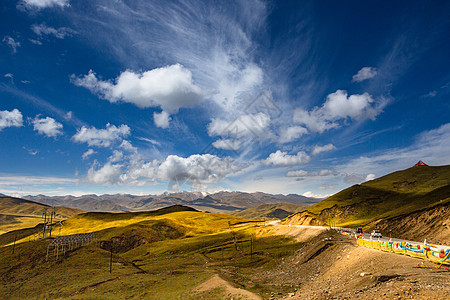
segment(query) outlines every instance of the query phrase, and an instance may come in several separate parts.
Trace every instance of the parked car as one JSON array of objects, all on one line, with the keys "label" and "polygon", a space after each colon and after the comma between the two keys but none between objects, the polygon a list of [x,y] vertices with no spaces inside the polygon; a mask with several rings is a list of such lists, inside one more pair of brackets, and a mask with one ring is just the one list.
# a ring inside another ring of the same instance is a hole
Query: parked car
[{"label": "parked car", "polygon": [[382,235],[380,231],[378,230],[373,230],[371,234],[372,238],[382,238]]},{"label": "parked car", "polygon": [[362,228],[357,228],[356,230],[356,234],[362,234],[363,232]]}]

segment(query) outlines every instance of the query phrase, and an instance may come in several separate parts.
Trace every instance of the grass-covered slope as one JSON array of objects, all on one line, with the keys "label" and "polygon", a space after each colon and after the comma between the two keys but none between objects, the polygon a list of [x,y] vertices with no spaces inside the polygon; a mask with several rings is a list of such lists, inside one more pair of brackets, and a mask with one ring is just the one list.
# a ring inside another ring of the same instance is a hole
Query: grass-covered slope
[{"label": "grass-covered slope", "polygon": [[240,212],[233,213],[233,215],[248,219],[262,220],[269,219],[282,219],[299,211],[303,210],[307,206],[303,205],[299,205],[290,203],[278,203],[274,204],[265,204],[259,205],[255,207],[249,208]]},{"label": "grass-covered slope", "polygon": [[318,225],[355,226],[366,225],[381,219],[387,219],[409,214],[422,209],[431,207],[438,204],[447,203],[450,197],[450,166],[420,166],[392,173],[371,181],[350,187],[302,211],[287,218],[287,222]]},{"label": "grass-covered slope", "polygon": [[[196,289],[198,285],[217,274],[239,287],[261,295],[267,298],[274,294],[286,295],[294,289],[290,286],[274,286],[266,283],[267,272],[277,267],[284,258],[298,250],[301,245],[292,239],[260,233],[260,226],[253,222],[245,224],[245,219],[229,215],[198,212],[188,208],[178,206],[156,211],[133,213],[85,213],[67,220],[61,228],[61,233],[57,227],[54,236],[88,232],[95,232],[98,239],[97,246],[91,245],[68,251],[57,259],[50,253],[50,260],[46,261],[45,256],[50,239],[31,241],[26,237],[16,243],[15,247],[10,243],[6,246],[0,247],[0,299],[130,299],[227,299],[227,292],[219,287],[204,291]],[[109,273],[110,250],[113,252],[112,273]],[[13,232],[7,233],[12,237]]]},{"label": "grass-covered slope", "polygon": [[[3,196],[0,199],[0,234],[13,230],[33,227],[41,223],[43,223],[42,216],[43,211],[47,211],[48,214],[53,211],[53,208],[47,205],[23,199],[11,197]],[[69,218],[84,212],[83,210],[64,207],[54,207],[57,221]]]}]

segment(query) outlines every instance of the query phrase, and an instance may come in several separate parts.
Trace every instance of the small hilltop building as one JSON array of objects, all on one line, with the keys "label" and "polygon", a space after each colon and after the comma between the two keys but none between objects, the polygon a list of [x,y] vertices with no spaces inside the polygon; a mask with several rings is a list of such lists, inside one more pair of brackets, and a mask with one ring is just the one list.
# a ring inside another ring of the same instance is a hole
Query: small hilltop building
[{"label": "small hilltop building", "polygon": [[416,163],[413,167],[425,166],[429,166],[428,165],[420,160],[418,160],[420,161]]}]

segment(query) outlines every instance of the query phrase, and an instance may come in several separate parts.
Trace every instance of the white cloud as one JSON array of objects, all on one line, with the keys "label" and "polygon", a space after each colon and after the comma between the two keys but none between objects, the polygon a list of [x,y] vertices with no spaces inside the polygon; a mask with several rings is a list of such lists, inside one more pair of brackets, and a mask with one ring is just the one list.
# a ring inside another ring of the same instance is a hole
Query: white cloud
[{"label": "white cloud", "polygon": [[286,177],[297,177],[301,178],[306,177],[313,177],[318,176],[322,177],[336,175],[336,172],[326,169],[324,169],[317,172],[310,172],[302,170],[291,171],[287,172]]},{"label": "white cloud", "polygon": [[161,144],[161,143],[155,140],[147,138],[142,137],[138,137],[139,140],[145,141],[157,146],[160,146]]},{"label": "white cloud", "polygon": [[302,170],[298,170],[294,171],[291,171],[287,172],[286,177],[306,177],[310,175],[310,172]]},{"label": "white cloud", "polygon": [[228,175],[239,172],[243,167],[241,164],[234,162],[230,157],[220,158],[214,155],[206,154],[201,155],[192,155],[186,158],[179,157],[175,155],[169,155],[163,163],[158,167],[158,175],[160,179],[166,179],[174,181],[179,180],[184,180],[186,179],[192,182],[200,181],[205,182],[216,182]]},{"label": "white cloud", "polygon": [[146,182],[146,180],[154,181],[167,180],[177,183],[182,183],[186,182],[193,183],[215,183],[229,175],[239,173],[249,165],[247,164],[242,164],[235,161],[229,157],[221,158],[214,155],[207,154],[199,155],[192,155],[186,158],[180,157],[176,155],[169,155],[165,160],[161,161],[154,160],[150,162],[146,162],[133,157],[127,162],[120,164],[113,164],[126,158],[115,152],[104,166],[100,167],[97,162],[90,168],[86,177],[87,181],[98,184],[133,184],[140,185]]},{"label": "white cloud", "polygon": [[320,153],[328,151],[334,150],[337,148],[332,144],[328,144],[323,146],[316,145],[313,150],[312,153],[312,155],[316,155]]},{"label": "white cloud", "polygon": [[232,139],[220,139],[212,143],[212,144],[215,148],[227,150],[238,150],[241,146],[241,141]]},{"label": "white cloud", "polygon": [[11,73],[7,73],[3,76],[10,79],[11,83],[14,83],[14,75]]},{"label": "white cloud", "polygon": [[125,150],[133,153],[137,153],[137,148],[132,145],[128,140],[123,140],[119,147]]},{"label": "white cloud", "polygon": [[279,150],[278,149],[275,153],[271,153],[267,159],[263,160],[264,165],[283,166],[292,166],[307,163],[311,160],[310,156],[308,156],[305,152],[301,151],[299,152],[295,155],[288,155],[287,152],[283,152]]},{"label": "white cloud", "polygon": [[158,127],[165,129],[169,127],[169,123],[171,120],[171,119],[168,113],[164,111],[163,111],[160,113],[154,112],[153,115],[155,125]]},{"label": "white cloud", "polygon": [[353,76],[352,79],[353,82],[361,82],[365,80],[370,79],[376,76],[377,75],[377,71],[376,68],[370,67],[364,67],[358,71],[358,73]]},{"label": "white cloud", "polygon": [[130,128],[126,125],[122,125],[117,127],[108,123],[105,129],[98,129],[94,127],[88,128],[84,126],[80,129],[77,132],[72,138],[75,142],[86,143],[90,146],[109,147],[112,143],[116,141],[120,141],[124,138],[130,135]]},{"label": "white cloud", "polygon": [[5,128],[10,127],[19,127],[23,126],[23,117],[21,113],[18,109],[14,109],[11,111],[0,111],[0,131]]},{"label": "white cloud", "polygon": [[69,111],[64,115],[64,119],[69,120],[71,120],[73,116],[73,112],[71,111]]},{"label": "white cloud", "polygon": [[108,158],[108,162],[113,163],[115,163],[123,160],[124,159],[124,155],[123,152],[116,150],[114,150],[112,155]]},{"label": "white cloud", "polygon": [[17,48],[21,46],[20,42],[16,42],[12,37],[8,36],[4,36],[2,40],[2,42],[9,46],[12,50],[13,53],[15,53],[17,52]]},{"label": "white cloud", "polygon": [[90,156],[96,153],[93,149],[88,149],[84,154],[83,152],[82,159],[84,160],[88,158]]},{"label": "white cloud", "polygon": [[316,174],[319,176],[327,176],[336,175],[336,172],[332,170],[324,169],[322,170],[321,170]]},{"label": "white cloud", "polygon": [[381,100],[375,107],[373,97],[367,93],[359,95],[348,95],[347,91],[341,90],[337,90],[336,92],[328,95],[325,103],[320,107],[315,107],[310,111],[306,111],[300,108],[295,110],[293,119],[296,123],[304,125],[311,131],[314,132],[322,133],[327,130],[341,126],[338,121],[349,118],[353,120],[360,120],[368,118],[374,120],[377,115],[381,112],[385,103]]},{"label": "white cloud", "polygon": [[88,171],[86,178],[88,182],[96,184],[108,184],[112,185],[117,183],[118,179],[122,172],[122,165],[118,164],[112,164],[111,162],[107,162],[104,166],[98,168],[98,164],[96,161]]},{"label": "white cloud", "polygon": [[313,198],[325,198],[331,195],[327,194],[316,194],[311,191],[309,191],[302,194],[302,195],[306,197]]},{"label": "white cloud", "polygon": [[52,177],[32,176],[21,176],[7,175],[5,176],[0,176],[0,186],[13,186],[18,185],[16,186],[31,185],[38,186],[42,185],[46,186],[49,185],[55,185],[74,184],[78,182],[78,180],[69,178]]},{"label": "white cloud", "polygon": [[51,35],[59,39],[63,39],[67,36],[70,36],[75,33],[72,29],[64,27],[59,28],[55,28],[47,26],[44,22],[40,24],[33,24],[31,27],[32,31],[38,36]]},{"label": "white cloud", "polygon": [[376,175],[374,174],[368,174],[365,179],[365,181],[370,181],[375,179],[376,177]]},{"label": "white cloud", "polygon": [[163,111],[170,113],[176,113],[180,107],[191,107],[203,100],[205,95],[201,88],[194,84],[191,72],[180,64],[177,64],[151,70],[141,73],[135,73],[131,71],[124,71],[116,78],[115,82],[99,80],[91,69],[88,74],[81,77],[72,76],[72,80],[75,85],[84,87],[88,89],[93,93],[113,103],[120,102],[132,103],[141,108],[156,107],[161,107]]},{"label": "white cloud", "polygon": [[261,92],[265,77],[264,70],[258,64],[260,58],[254,55],[257,47],[251,39],[260,35],[261,30],[265,30],[265,19],[268,14],[267,3],[259,0],[229,2],[226,9],[221,8],[212,2],[183,1],[182,3],[153,1],[139,1],[139,5],[125,1],[109,1],[107,7],[99,5],[96,9],[86,10],[82,16],[73,14],[67,17],[75,19],[73,23],[85,25],[75,28],[90,40],[95,40],[100,49],[109,49],[110,54],[124,65],[154,65],[160,63],[161,59],[168,62],[178,62],[192,72],[196,84],[207,92],[215,105],[207,106],[216,117],[222,117],[240,111],[247,102]]},{"label": "white cloud", "polygon": [[252,135],[256,137],[263,138],[271,135],[269,128],[270,122],[270,116],[263,113],[259,113],[255,114],[243,115],[231,122],[221,119],[212,119],[210,123],[208,124],[207,128],[209,136],[220,136],[225,137],[240,138],[247,137]]},{"label": "white cloud", "polygon": [[281,132],[279,142],[282,143],[288,143],[292,141],[296,140],[303,135],[308,133],[308,131],[306,128],[299,126],[291,126],[293,127],[289,127]]},{"label": "white cloud", "polygon": [[32,120],[33,128],[33,129],[39,133],[40,134],[45,135],[48,137],[55,137],[63,134],[62,130],[64,126],[60,123],[55,121],[55,119],[49,117],[43,118],[39,118],[39,116],[37,116]]},{"label": "white cloud", "polygon": [[50,7],[58,7],[63,8],[69,6],[70,6],[69,0],[23,0],[18,3],[28,8],[33,8],[40,9]]}]

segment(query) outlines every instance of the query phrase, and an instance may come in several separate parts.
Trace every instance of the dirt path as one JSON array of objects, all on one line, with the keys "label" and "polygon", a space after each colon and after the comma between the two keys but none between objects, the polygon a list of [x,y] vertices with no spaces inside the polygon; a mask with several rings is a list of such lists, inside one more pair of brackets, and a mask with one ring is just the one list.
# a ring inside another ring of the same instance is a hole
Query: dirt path
[{"label": "dirt path", "polygon": [[296,241],[301,242],[305,242],[313,238],[323,232],[327,230],[327,227],[318,226],[314,226],[292,225],[293,226],[285,225],[280,225],[274,223],[269,226],[263,227],[255,234],[260,235],[268,234],[279,235],[283,235],[293,237]]},{"label": "dirt path", "polygon": [[222,288],[225,289],[225,297],[233,297],[231,298],[237,297],[238,299],[259,300],[263,299],[258,295],[246,290],[234,287],[228,282],[219,277],[219,275],[215,274],[209,279],[198,286],[194,290],[194,292],[203,292],[211,290],[218,288]]}]

